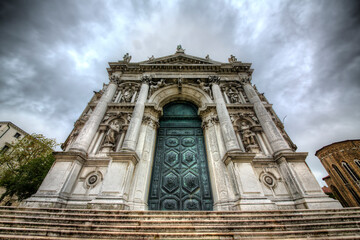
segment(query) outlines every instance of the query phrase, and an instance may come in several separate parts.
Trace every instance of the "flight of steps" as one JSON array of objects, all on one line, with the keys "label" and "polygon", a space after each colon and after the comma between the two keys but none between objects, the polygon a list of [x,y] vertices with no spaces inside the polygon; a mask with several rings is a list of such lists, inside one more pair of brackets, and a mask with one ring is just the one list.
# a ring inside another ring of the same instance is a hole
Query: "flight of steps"
[{"label": "flight of steps", "polygon": [[355,208],[316,210],[253,211],[218,212],[214,211],[202,212],[196,212],[136,211],[101,210],[83,209],[33,208],[0,207],[0,239],[219,239],[223,240],[232,239],[350,239],[360,239],[360,208]]}]

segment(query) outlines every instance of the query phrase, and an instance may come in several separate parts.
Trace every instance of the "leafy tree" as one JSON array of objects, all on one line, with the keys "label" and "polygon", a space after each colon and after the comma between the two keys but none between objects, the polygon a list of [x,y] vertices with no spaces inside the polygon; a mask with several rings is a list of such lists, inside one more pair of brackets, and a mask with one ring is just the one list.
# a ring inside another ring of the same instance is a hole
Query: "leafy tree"
[{"label": "leafy tree", "polygon": [[12,197],[16,195],[19,201],[29,197],[36,192],[46,175],[55,160],[52,154],[53,148],[57,145],[55,139],[49,139],[40,134],[25,135],[25,137],[11,146],[11,147],[8,151],[0,153],[0,186],[5,188],[6,190],[0,197],[0,202],[7,196]]}]

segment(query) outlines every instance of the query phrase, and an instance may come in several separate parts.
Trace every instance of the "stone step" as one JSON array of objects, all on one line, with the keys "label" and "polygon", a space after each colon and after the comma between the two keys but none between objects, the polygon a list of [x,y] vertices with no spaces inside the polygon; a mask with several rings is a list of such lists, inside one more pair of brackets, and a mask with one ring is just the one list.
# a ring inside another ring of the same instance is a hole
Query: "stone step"
[{"label": "stone step", "polygon": [[4,236],[11,235],[23,235],[28,236],[32,235],[37,236],[44,236],[65,238],[66,237],[78,238],[107,239],[180,239],[233,239],[256,238],[262,239],[267,238],[281,239],[282,238],[293,238],[297,239],[302,238],[311,238],[311,236],[318,237],[345,236],[360,236],[360,228],[333,229],[329,229],[298,231],[276,231],[254,232],[183,232],[169,233],[147,232],[125,232],[103,231],[82,231],[58,229],[47,229],[39,228],[35,229],[29,228],[14,228],[0,227],[0,234]]},{"label": "stone step", "polygon": [[324,213],[335,213],[356,212],[360,212],[360,207],[355,207],[339,209],[315,209],[281,210],[252,211],[141,211],[119,210],[109,210],[87,209],[79,209],[57,208],[30,208],[20,207],[4,206],[0,206],[0,211],[4,210],[21,211],[25,211],[44,212],[48,213],[55,212],[65,213],[100,214],[107,214],[114,215],[112,214],[133,215],[184,215],[182,214],[191,215],[224,215],[260,215],[281,215],[292,214],[301,214],[301,215],[309,213],[311,214]]},{"label": "stone step", "polygon": [[159,224],[152,226],[141,225],[136,226],[116,225],[100,225],[84,223],[80,224],[47,223],[31,222],[22,222],[4,221],[0,220],[0,226],[5,227],[17,227],[53,229],[76,230],[80,230],[103,231],[107,230],[112,231],[130,232],[134,231],[153,232],[193,232],[191,231],[200,232],[228,232],[233,231],[237,232],[248,231],[258,232],[265,231],[289,231],[314,229],[343,228],[341,229],[350,228],[357,228],[360,222],[356,221],[324,223],[310,223],[293,225],[289,224],[280,224],[276,223],[263,225],[210,225],[212,224],[204,225],[194,225],[190,224],[186,225],[165,225]]},{"label": "stone step", "polygon": [[[65,238],[45,236],[23,236],[19,237],[18,235],[1,235],[0,233],[0,239],[17,240],[29,240],[27,239],[36,240],[84,240],[84,238],[79,238],[67,237]],[[296,237],[291,239],[303,240],[310,240],[308,239],[317,240],[343,240],[356,239],[360,239],[360,236],[327,236],[325,237],[315,237],[307,238],[309,237],[302,238]],[[221,240],[234,240],[234,238],[232,237],[219,237],[213,236],[215,237],[208,237],[201,239],[204,240],[210,240],[214,239]],[[284,238],[276,236],[274,237],[261,237],[261,239],[262,240],[273,239],[290,239],[292,238]],[[191,238],[185,238],[177,237],[176,240],[191,240]],[[134,239],[139,240],[139,238],[132,238],[130,237],[125,239],[130,240]],[[199,240],[199,238],[192,238],[192,240]],[[150,238],[147,238],[148,239],[154,240],[155,238],[148,237]],[[146,239],[146,238],[140,238],[142,239]],[[260,238],[255,238],[259,240]],[[250,239],[256,239],[252,238]]]},{"label": "stone step", "polygon": [[174,224],[181,225],[186,225],[190,224],[195,225],[205,225],[209,224],[216,225],[249,225],[253,224],[260,225],[270,224],[274,223],[279,224],[291,224],[314,223],[350,221],[360,221],[360,215],[359,214],[352,216],[338,216],[301,218],[303,217],[287,219],[289,218],[267,219],[229,219],[225,217],[218,219],[187,219],[186,217],[177,219],[169,219],[165,220],[153,219],[113,219],[85,218],[68,218],[64,216],[49,217],[47,216],[5,215],[0,215],[0,219],[4,220],[22,222],[26,221],[29,222],[37,222],[41,223],[45,222],[71,224],[81,224],[85,222],[96,225],[113,225],[120,224],[129,226],[130,225],[138,226],[139,225],[170,225]]},{"label": "stone step", "polygon": [[253,211],[242,212],[238,211],[228,212],[181,212],[141,211],[117,211],[82,209],[26,208],[0,207],[0,239],[126,239],[217,239],[221,240],[248,239],[344,239],[355,239],[360,236],[360,208],[312,210],[274,211],[257,212]]},{"label": "stone step", "polygon": [[330,213],[313,213],[293,214],[289,213],[285,214],[273,214],[269,215],[256,213],[244,215],[245,214],[226,214],[226,213],[214,215],[210,214],[206,215],[196,214],[190,214],[184,213],[175,215],[166,212],[162,214],[147,214],[143,215],[139,214],[128,214],[116,213],[112,214],[92,213],[79,213],[45,212],[41,211],[39,212],[23,210],[24,211],[14,210],[1,210],[0,215],[17,216],[33,216],[31,215],[52,217],[59,216],[70,218],[72,217],[77,218],[86,218],[117,219],[155,219],[159,220],[178,219],[184,219],[188,220],[195,219],[243,219],[247,220],[252,219],[266,219],[289,218],[287,219],[296,218],[325,217],[336,216],[335,215],[352,217],[353,216],[360,216],[360,211],[349,211],[341,212],[341,211]]}]

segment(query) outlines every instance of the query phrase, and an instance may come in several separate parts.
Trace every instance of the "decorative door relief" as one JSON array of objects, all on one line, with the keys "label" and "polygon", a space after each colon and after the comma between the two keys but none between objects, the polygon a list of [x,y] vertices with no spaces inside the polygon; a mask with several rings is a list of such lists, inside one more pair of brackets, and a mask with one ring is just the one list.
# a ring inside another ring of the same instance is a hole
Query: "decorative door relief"
[{"label": "decorative door relief", "polygon": [[201,125],[201,121],[197,116],[196,111],[192,105],[185,103],[171,103],[164,107],[164,116],[160,121],[160,127],[158,130],[157,143],[152,175],[151,186],[149,196],[149,209],[154,210],[212,210],[213,204],[206,156],[204,146],[204,140]]}]

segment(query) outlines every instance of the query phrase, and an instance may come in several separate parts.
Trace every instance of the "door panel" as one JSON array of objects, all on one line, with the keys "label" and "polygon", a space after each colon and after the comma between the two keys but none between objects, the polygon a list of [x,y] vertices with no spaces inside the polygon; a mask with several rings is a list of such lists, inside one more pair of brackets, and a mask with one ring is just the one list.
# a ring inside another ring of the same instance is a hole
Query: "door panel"
[{"label": "door panel", "polygon": [[[212,210],[213,203],[209,178],[208,169],[204,147],[203,133],[201,127],[201,120],[196,116],[166,116],[164,112],[165,117],[160,122],[160,127],[158,131],[156,150],[153,168],[149,199],[149,210],[186,210],[190,211],[197,210]],[[177,110],[183,106],[176,105]]]}]

